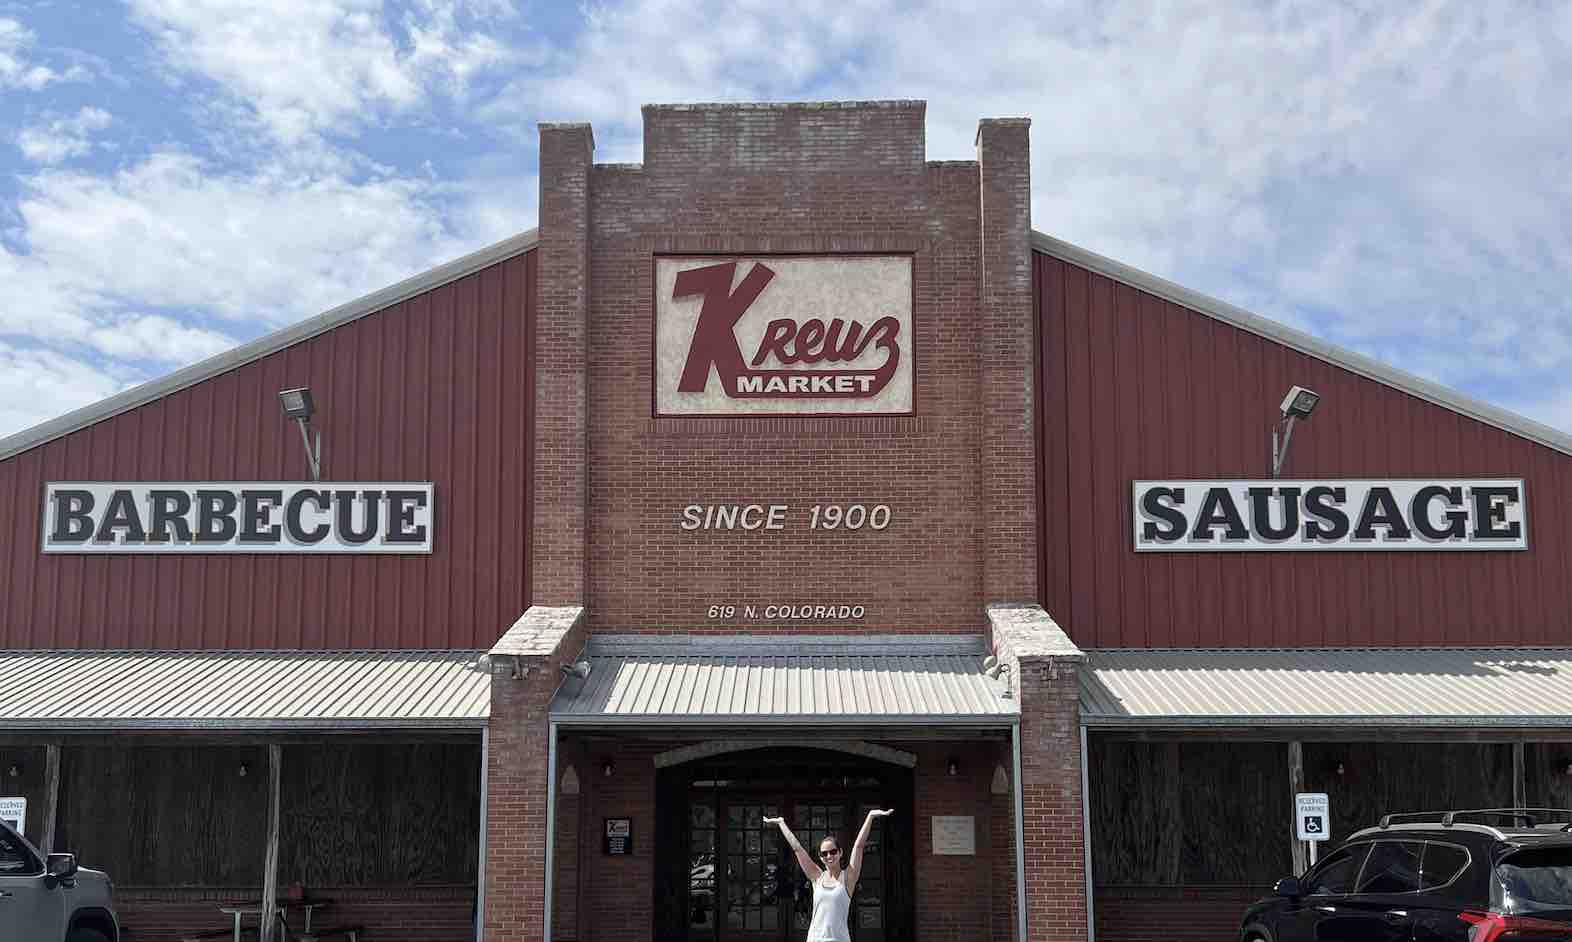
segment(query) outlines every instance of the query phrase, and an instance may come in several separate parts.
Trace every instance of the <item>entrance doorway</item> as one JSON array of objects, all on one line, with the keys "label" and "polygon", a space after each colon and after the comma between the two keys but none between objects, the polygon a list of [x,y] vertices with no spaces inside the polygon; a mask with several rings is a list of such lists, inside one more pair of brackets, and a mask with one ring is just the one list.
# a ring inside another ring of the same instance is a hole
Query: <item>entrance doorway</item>
[{"label": "entrance doorway", "polygon": [[854,942],[882,942],[910,937],[912,910],[912,790],[910,769],[843,753],[818,750],[760,748],[662,770],[657,809],[657,938],[693,942],[805,942],[812,906],[812,888],[776,827],[762,825],[763,817],[784,816],[805,849],[816,858],[819,842],[834,834],[848,855],[868,809],[893,806],[903,812],[878,824],[869,839],[849,921]]}]

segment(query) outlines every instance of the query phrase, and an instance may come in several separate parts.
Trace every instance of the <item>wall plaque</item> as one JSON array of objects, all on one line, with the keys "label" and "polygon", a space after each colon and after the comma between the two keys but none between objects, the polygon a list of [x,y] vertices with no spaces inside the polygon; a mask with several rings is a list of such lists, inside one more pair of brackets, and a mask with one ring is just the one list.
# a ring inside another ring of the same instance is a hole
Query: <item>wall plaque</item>
[{"label": "wall plaque", "polygon": [[938,855],[953,855],[976,856],[975,835],[975,817],[969,816],[932,816],[932,832],[933,854]]}]

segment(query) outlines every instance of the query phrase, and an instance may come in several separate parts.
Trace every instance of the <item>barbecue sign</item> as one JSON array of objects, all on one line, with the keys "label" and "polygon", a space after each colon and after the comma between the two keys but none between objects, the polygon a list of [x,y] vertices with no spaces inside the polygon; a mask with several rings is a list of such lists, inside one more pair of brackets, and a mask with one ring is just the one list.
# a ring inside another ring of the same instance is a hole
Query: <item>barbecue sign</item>
[{"label": "barbecue sign", "polygon": [[230,482],[216,483],[164,482],[112,483],[55,482],[47,484],[43,517],[43,553],[268,553],[418,554],[431,552],[433,536],[433,484],[427,483]]},{"label": "barbecue sign", "polygon": [[1523,479],[1418,480],[1363,480],[1135,481],[1132,489],[1135,550],[1179,552],[1357,550],[1366,551],[1527,550],[1525,489]]},{"label": "barbecue sign", "polygon": [[912,412],[913,365],[912,344],[913,277],[911,256],[861,256],[724,258],[658,257],[655,261],[655,413],[661,415],[825,414],[830,413],[901,414]]}]

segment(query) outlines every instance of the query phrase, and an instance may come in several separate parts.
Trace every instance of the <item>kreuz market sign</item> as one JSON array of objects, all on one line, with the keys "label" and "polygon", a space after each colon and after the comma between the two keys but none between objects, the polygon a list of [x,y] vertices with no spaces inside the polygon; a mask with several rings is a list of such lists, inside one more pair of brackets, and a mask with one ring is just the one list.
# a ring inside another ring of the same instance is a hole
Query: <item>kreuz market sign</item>
[{"label": "kreuz market sign", "polygon": [[433,539],[433,484],[425,483],[222,482],[90,483],[48,483],[43,514],[43,552],[48,553],[430,553]]},{"label": "kreuz market sign", "polygon": [[1527,548],[1525,492],[1522,479],[1487,479],[1479,480],[1375,480],[1135,481],[1133,487],[1134,548],[1138,551],[1229,551],[1352,550],[1418,551],[1437,550],[1522,550]]},{"label": "kreuz market sign", "polygon": [[912,412],[912,331],[913,285],[911,256],[864,256],[726,258],[659,257],[655,261],[655,412],[659,414],[861,413],[896,414]]}]

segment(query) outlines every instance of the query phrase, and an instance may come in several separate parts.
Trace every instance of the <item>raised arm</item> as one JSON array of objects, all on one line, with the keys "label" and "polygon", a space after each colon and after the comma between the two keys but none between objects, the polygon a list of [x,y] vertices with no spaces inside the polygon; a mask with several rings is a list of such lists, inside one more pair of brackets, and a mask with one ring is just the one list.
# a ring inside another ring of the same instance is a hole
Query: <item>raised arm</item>
[{"label": "raised arm", "polygon": [[848,895],[854,893],[860,874],[866,844],[875,819],[893,815],[893,810],[871,809],[868,814],[855,841],[847,867],[844,881]]},{"label": "raised arm", "polygon": [[811,857],[804,849],[794,834],[787,825],[782,817],[763,817],[763,823],[767,825],[773,824],[777,826],[794,853],[801,869],[810,882],[817,882],[822,870],[814,863]]}]

